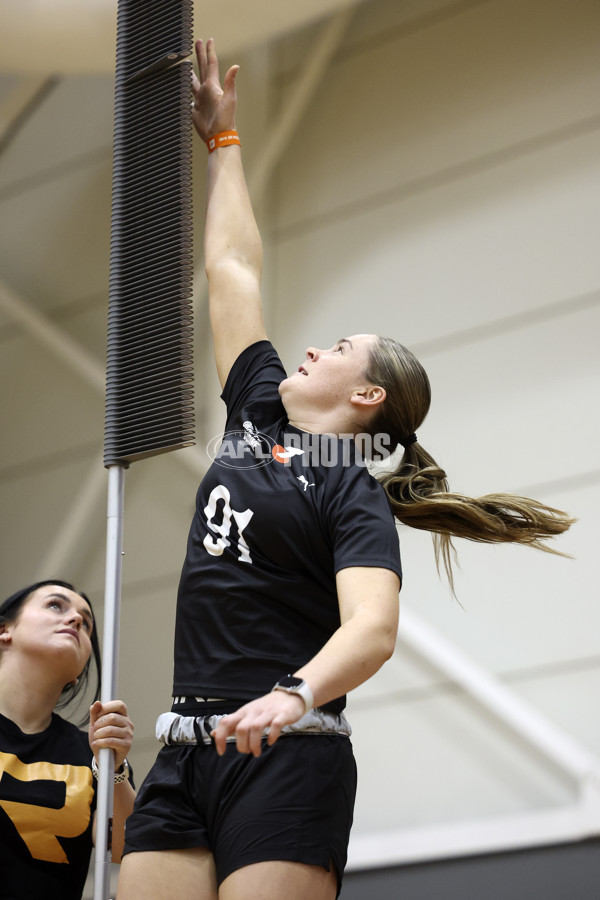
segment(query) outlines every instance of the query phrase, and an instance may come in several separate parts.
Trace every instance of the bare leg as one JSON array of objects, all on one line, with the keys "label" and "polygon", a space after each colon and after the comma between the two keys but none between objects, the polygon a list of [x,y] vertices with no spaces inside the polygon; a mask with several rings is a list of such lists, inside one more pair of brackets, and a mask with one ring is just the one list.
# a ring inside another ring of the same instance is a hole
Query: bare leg
[{"label": "bare leg", "polygon": [[177,898],[177,900],[217,900],[217,887],[214,860],[211,852],[205,848],[138,852],[127,854],[123,859],[118,881],[117,900],[165,900],[165,898]]},{"label": "bare leg", "polygon": [[332,864],[330,872],[319,866],[283,861],[267,861],[243,867],[235,871],[224,880],[219,889],[219,900],[291,900],[335,900],[337,889],[337,874]]}]

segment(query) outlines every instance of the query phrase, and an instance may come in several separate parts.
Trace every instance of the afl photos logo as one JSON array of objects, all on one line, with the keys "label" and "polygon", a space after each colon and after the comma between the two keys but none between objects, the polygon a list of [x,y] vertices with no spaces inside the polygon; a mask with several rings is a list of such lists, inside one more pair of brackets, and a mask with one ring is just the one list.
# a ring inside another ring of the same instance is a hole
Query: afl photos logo
[{"label": "afl photos logo", "polygon": [[244,421],[243,430],[227,432],[223,435],[215,436],[207,445],[207,454],[214,463],[225,468],[258,468],[263,467],[273,462],[273,451],[276,446],[275,441],[267,435],[257,431],[250,421]]},{"label": "afl photos logo", "polygon": [[230,431],[221,436],[213,438],[207,446],[207,454],[215,464],[228,468],[259,468],[274,462],[284,465],[289,465],[291,459],[295,456],[304,455],[304,450],[298,447],[277,444],[274,439],[267,435],[258,431],[250,421],[243,421],[243,431]]},{"label": "afl photos logo", "polygon": [[276,444],[272,449],[271,453],[274,460],[282,464],[285,464],[289,462],[293,456],[301,455],[305,454],[303,449],[292,447],[283,447],[282,445]]}]

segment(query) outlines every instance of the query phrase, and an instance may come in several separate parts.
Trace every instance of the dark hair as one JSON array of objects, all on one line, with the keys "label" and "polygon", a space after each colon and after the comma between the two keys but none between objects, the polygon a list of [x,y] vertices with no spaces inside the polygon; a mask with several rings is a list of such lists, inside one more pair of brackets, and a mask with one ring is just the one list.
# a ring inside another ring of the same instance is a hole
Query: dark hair
[{"label": "dark hair", "polygon": [[[96,683],[93,697],[93,701],[99,699],[100,693],[101,663],[101,656],[96,624],[93,608],[88,596],[75,588],[72,584],[59,579],[47,579],[30,585],[16,592],[6,599],[0,606],[0,624],[14,622],[18,617],[23,607],[31,595],[40,588],[47,585],[57,585],[68,589],[74,592],[84,599],[89,605],[93,621],[93,629],[90,637],[92,653],[83,670],[78,677],[77,683],[65,686],[56,708],[61,710],[86,691],[89,681],[91,660],[93,655],[96,669]],[[85,725],[89,717],[87,713],[79,725]]]},{"label": "dark hair", "polygon": [[563,512],[528,498],[507,494],[493,494],[472,498],[451,492],[445,472],[418,442],[409,440],[421,425],[429,410],[431,395],[429,380],[423,366],[407,348],[390,338],[378,337],[371,347],[365,377],[373,384],[386,389],[386,398],[368,428],[370,435],[387,434],[390,438],[388,449],[391,453],[400,445],[407,444],[395,470],[378,473],[376,477],[382,483],[395,518],[407,525],[432,532],[438,566],[441,560],[453,588],[451,557],[454,550],[451,538],[455,536],[486,543],[516,542],[559,555],[565,555],[544,543],[544,539],[563,533],[575,520]]}]

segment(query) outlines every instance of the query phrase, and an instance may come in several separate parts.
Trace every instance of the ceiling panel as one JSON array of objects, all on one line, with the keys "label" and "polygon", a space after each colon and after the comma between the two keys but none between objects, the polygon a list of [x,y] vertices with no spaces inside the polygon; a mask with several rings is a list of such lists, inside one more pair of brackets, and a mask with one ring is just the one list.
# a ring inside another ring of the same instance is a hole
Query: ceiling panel
[{"label": "ceiling panel", "polygon": [[[114,68],[117,3],[113,0],[60,0],[50,3],[33,0],[5,0],[0,6],[0,32],[3,36],[3,47],[0,56],[0,70],[4,72],[30,74],[34,72],[68,73],[112,72]],[[265,43],[346,7],[355,5],[357,0],[306,0],[302,3],[278,2],[274,0],[228,0],[227,4],[219,0],[204,0],[195,4],[196,31],[199,37],[216,36],[222,54],[240,51],[255,44]]]}]

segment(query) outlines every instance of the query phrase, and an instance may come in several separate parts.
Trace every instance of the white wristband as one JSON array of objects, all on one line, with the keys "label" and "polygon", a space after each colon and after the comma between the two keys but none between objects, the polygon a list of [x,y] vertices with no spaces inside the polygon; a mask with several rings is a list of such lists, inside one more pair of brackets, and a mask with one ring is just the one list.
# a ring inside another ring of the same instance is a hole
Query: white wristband
[{"label": "white wristband", "polygon": [[[114,772],[114,784],[119,784],[128,779],[130,768],[127,759],[125,758],[122,763],[119,771]],[[99,772],[95,757],[92,757],[92,761],[91,765],[92,773],[95,779],[98,779]]]}]

